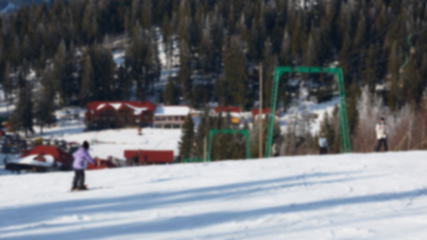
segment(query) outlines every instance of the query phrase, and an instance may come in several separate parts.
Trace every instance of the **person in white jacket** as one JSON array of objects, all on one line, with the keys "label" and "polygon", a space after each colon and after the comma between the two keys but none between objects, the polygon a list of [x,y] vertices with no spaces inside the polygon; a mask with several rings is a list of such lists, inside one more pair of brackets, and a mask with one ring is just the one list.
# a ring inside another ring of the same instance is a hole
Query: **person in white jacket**
[{"label": "person in white jacket", "polygon": [[319,143],[320,155],[327,154],[328,144],[327,138],[326,138],[323,133],[319,138],[319,142],[317,143]]},{"label": "person in white jacket", "polygon": [[376,150],[378,152],[380,151],[381,145],[384,145],[384,151],[386,152],[388,151],[387,140],[388,131],[384,118],[381,118],[381,122],[376,125],[376,132],[378,143]]}]

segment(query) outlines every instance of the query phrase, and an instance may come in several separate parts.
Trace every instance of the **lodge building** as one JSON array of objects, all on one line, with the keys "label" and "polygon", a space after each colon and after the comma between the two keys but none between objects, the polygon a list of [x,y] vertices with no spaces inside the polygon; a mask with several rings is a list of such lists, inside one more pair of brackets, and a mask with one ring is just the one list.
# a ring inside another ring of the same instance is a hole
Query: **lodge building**
[{"label": "lodge building", "polygon": [[118,102],[110,101],[98,101],[94,102],[91,102],[87,104],[88,111],[86,112],[85,119],[87,125],[89,129],[102,129],[113,128],[136,127],[145,127],[152,126],[154,113],[156,107],[153,103],[146,101],[122,101]]},{"label": "lodge building", "polygon": [[154,128],[177,129],[181,129],[188,115],[192,112],[191,111],[190,107],[186,106],[157,106],[154,115]]}]

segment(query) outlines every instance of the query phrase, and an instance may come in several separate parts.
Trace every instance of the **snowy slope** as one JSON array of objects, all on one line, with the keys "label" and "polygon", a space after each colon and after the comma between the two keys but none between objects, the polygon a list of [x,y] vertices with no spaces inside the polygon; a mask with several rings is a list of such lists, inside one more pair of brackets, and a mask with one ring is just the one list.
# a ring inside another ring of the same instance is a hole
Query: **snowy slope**
[{"label": "snowy slope", "polygon": [[[144,128],[142,131],[142,135],[140,136],[137,129],[128,129],[108,130],[84,132],[85,124],[81,121],[76,120],[62,123],[57,127],[44,129],[44,133],[41,137],[48,139],[65,140],[68,142],[76,142],[80,144],[84,141],[90,142],[91,146],[89,151],[92,156],[104,159],[110,156],[121,159],[123,159],[124,150],[173,150],[176,157],[179,153],[178,148],[178,142],[180,141],[181,133],[181,129],[160,129]],[[39,137],[41,135],[36,135],[35,138]],[[36,129],[37,133],[40,130]]]},{"label": "snowy slope", "polygon": [[96,189],[86,192],[68,192],[73,175],[73,172],[4,176],[0,177],[0,239],[296,239],[300,240],[345,239],[382,239],[386,240],[423,239],[427,236],[427,171],[426,152],[409,152],[384,154],[294,157],[265,160],[220,162],[216,163],[155,166],[109,170],[91,171],[86,173],[88,185]]},{"label": "snowy slope", "polygon": [[322,121],[326,112],[331,116],[333,112],[334,107],[339,104],[340,99],[337,95],[330,100],[325,102],[320,103],[316,103],[309,101],[304,100],[299,108],[295,107],[291,107],[284,115],[280,116],[279,121],[281,128],[282,132],[285,132],[288,126],[288,124],[292,123],[292,119],[294,119],[296,115],[300,116],[304,107],[308,113],[313,114],[318,116],[311,124],[310,128],[311,126],[310,132],[314,135],[319,133],[321,121]]},{"label": "snowy slope", "polygon": [[109,156],[112,156],[118,158],[124,158],[124,150],[173,150],[176,157],[179,154],[178,145],[181,135],[181,129],[174,130],[170,129],[161,130],[163,129],[158,129],[144,128],[140,137],[137,129],[128,129],[112,130],[98,131],[76,134],[65,135],[55,139],[63,139],[70,142],[76,142],[81,143],[84,141],[88,141],[91,143],[90,154],[95,157],[99,157],[105,159]]},{"label": "snowy slope", "polygon": [[[49,128],[45,127],[43,130],[43,135],[39,134],[40,130],[38,126],[34,127],[37,134],[32,137],[35,138],[41,137],[45,139],[64,140],[68,142],[76,142],[80,144],[86,141],[91,142],[90,154],[94,157],[105,159],[110,156],[124,160],[124,150],[173,150],[176,157],[179,153],[178,148],[178,143],[182,134],[180,129],[158,129],[146,128],[142,129],[142,135],[138,135],[137,128],[96,131],[85,132],[86,126],[83,120],[86,110],[79,108],[69,108],[56,111],[56,117],[61,120],[57,122],[57,126]],[[81,119],[77,120],[67,120],[63,119],[66,115],[66,111],[73,113],[79,113]]]}]

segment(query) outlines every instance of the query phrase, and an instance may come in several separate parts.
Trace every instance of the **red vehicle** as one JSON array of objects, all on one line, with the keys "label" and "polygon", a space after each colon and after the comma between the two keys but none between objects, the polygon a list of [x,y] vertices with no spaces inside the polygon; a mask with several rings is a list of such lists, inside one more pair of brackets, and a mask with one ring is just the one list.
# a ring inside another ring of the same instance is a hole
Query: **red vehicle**
[{"label": "red vehicle", "polygon": [[116,168],[117,166],[111,162],[107,160],[99,159],[95,159],[97,158],[93,159],[97,162],[97,166],[95,166],[91,163],[89,162],[87,166],[87,170],[97,170],[101,169]]},{"label": "red vehicle", "polygon": [[171,150],[126,150],[124,153],[124,157],[128,160],[132,160],[138,157],[139,163],[142,164],[154,164],[169,163],[173,163],[174,159],[173,151]]},{"label": "red vehicle", "polygon": [[40,172],[46,171],[50,169],[65,170],[71,170],[73,162],[73,156],[70,154],[56,147],[52,146],[46,146],[40,145],[35,147],[30,150],[25,150],[21,156],[8,162],[7,167],[11,168],[26,169],[35,169]]}]

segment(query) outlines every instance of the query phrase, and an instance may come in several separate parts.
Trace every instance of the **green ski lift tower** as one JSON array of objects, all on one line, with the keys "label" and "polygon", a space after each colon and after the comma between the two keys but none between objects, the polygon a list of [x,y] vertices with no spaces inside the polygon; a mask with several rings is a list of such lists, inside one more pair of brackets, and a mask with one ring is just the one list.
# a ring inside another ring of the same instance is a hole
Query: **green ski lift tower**
[{"label": "green ski lift tower", "polygon": [[347,111],[345,91],[344,81],[342,69],[337,67],[276,67],[272,86],[271,99],[271,105],[270,118],[269,122],[267,139],[266,140],[265,157],[268,158],[271,156],[271,149],[273,140],[274,120],[276,110],[278,90],[279,86],[279,81],[282,75],[286,73],[328,73],[334,75],[338,85],[339,90],[340,102],[340,147],[341,153],[351,153],[351,146]]}]

